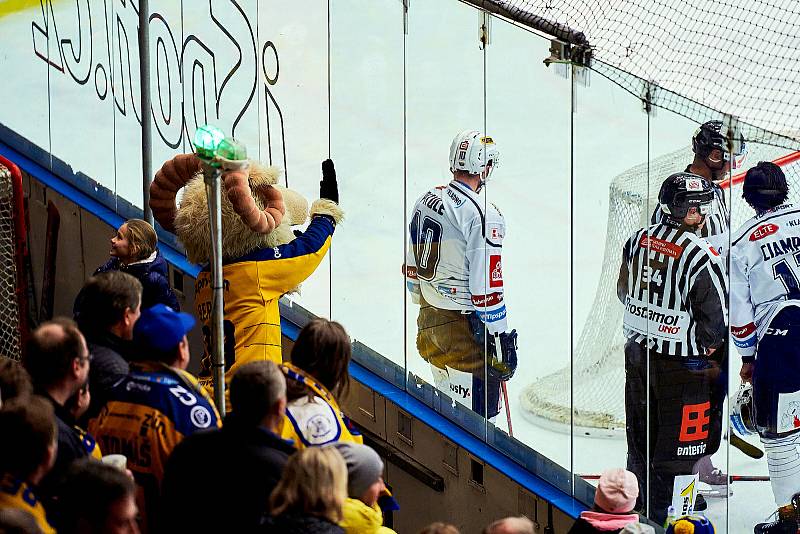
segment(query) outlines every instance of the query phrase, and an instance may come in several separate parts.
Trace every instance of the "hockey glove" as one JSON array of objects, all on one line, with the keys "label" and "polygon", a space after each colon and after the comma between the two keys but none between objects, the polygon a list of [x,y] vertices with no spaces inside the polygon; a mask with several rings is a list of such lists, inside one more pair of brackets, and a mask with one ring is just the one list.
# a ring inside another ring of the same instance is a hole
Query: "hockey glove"
[{"label": "hockey glove", "polygon": [[[488,368],[488,373],[502,381],[507,381],[512,378],[516,370],[518,364],[517,355],[517,333],[515,329],[508,333],[504,332],[496,336],[489,337],[489,345],[487,349],[492,357],[491,364]],[[497,352],[496,341],[499,337],[500,351]]]},{"label": "hockey glove", "polygon": [[[487,340],[485,324],[480,319],[474,311],[468,315],[469,324],[473,337],[477,345],[486,347],[488,359],[490,363],[487,370],[490,375],[498,378],[503,381],[509,380],[513,375],[517,367],[517,333],[515,329],[508,333],[502,333],[497,336],[489,335]],[[500,343],[500,354],[497,353],[495,337],[499,337]]]},{"label": "hockey glove", "polygon": [[320,183],[320,198],[328,199],[338,204],[339,202],[338,188],[337,184],[335,168],[332,160],[328,159],[322,162],[322,174],[323,178]]},{"label": "hockey glove", "polygon": [[476,312],[472,311],[471,313],[467,314],[470,330],[477,345],[483,347],[486,343],[486,329],[485,325],[478,316]]}]

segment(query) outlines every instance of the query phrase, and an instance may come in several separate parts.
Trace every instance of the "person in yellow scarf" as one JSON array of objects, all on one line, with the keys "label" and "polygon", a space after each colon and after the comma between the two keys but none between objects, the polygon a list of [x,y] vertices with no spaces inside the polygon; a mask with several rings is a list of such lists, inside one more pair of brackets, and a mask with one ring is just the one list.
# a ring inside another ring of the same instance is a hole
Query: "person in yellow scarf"
[{"label": "person in yellow scarf", "polygon": [[286,376],[288,401],[285,418],[280,427],[281,438],[292,440],[298,449],[314,446],[320,446],[340,441],[363,443],[363,438],[342,412],[336,399],[346,393],[349,386],[349,374],[348,367],[351,356],[351,345],[349,337],[340,323],[321,318],[311,320],[301,331],[291,351],[291,362],[279,366]]},{"label": "person in yellow scarf", "polygon": [[[291,352],[291,363],[285,363],[279,367],[286,377],[288,402],[284,419],[279,428],[279,435],[284,439],[292,441],[298,450],[311,447],[343,442],[363,445],[363,437],[339,407],[337,400],[347,393],[350,379],[348,369],[352,352],[350,338],[340,323],[322,318],[315,318],[301,330]],[[382,485],[379,495],[381,508],[388,511],[400,509],[388,488]]]}]

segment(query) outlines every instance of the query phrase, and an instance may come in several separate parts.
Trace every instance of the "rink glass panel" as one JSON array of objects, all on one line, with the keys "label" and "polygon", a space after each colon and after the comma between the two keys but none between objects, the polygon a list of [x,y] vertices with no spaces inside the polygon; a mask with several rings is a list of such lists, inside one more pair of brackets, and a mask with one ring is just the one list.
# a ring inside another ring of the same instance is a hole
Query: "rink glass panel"
[{"label": "rink glass panel", "polygon": [[[691,148],[691,139],[699,124],[690,120],[659,108],[654,108],[656,112],[649,114],[649,139],[648,176],[646,194],[642,199],[643,213],[649,218],[658,205],[658,196],[661,185],[669,175],[684,171],[694,158]],[[719,532],[725,532],[726,504],[724,498],[711,500],[709,497],[710,510],[706,510]],[[686,411],[696,405],[696,399],[691,399],[679,384],[675,384],[676,396],[672,403],[684,403]],[[697,442],[688,431],[693,430],[687,426],[675,446],[684,447],[706,443],[701,439]],[[661,465],[686,475],[692,475],[692,465],[677,468],[677,463],[660,460]],[[723,446],[720,453],[714,456],[713,465],[726,472],[726,458]],[[652,405],[656,403],[655,385],[651,382],[647,397],[649,418]],[[659,513],[655,498],[651,498],[645,505],[652,516]],[[648,267],[653,273],[658,268],[657,257],[652,254],[648,258]],[[706,411],[701,405],[699,419],[706,417],[710,420],[721,415]],[[652,437],[659,434],[659,427],[664,427],[651,420]],[[651,367],[651,378],[654,367],[660,364],[652,355],[647,362]],[[703,425],[698,429],[700,437],[710,429],[710,425]],[[675,424],[692,424],[685,417]],[[651,472],[650,486],[654,486],[653,473]],[[654,460],[653,456],[648,456],[649,463]],[[649,492],[653,493],[656,489],[651,487]]]},{"label": "rink glass panel", "polygon": [[[572,101],[571,170],[572,187],[571,210],[573,224],[570,241],[572,248],[571,325],[572,391],[554,391],[548,395],[558,399],[570,394],[573,450],[561,454],[572,453],[576,486],[587,480],[596,484],[596,477],[608,468],[626,466],[624,385],[625,381],[622,325],[623,305],[618,299],[616,289],[624,242],[640,227],[640,217],[628,203],[630,199],[618,195],[614,188],[619,176],[632,167],[645,163],[647,158],[647,118],[639,100],[595,72],[590,72],[587,87],[584,68],[572,67],[569,73],[574,92]],[[548,376],[530,387],[533,394],[537,387],[549,392],[555,388],[554,376]],[[630,223],[621,226],[620,218],[630,218]]]},{"label": "rink glass panel", "polygon": [[[764,521],[776,508],[770,482],[762,480],[758,481],[747,481],[741,480],[732,482],[731,488],[732,494],[729,499],[729,531],[733,533],[736,523],[751,525]],[[774,161],[792,152],[782,148],[749,142],[747,154],[743,168],[732,171],[733,183],[729,188],[730,192],[731,225],[732,235],[756,213],[742,198],[743,173],[761,161]],[[728,445],[728,463],[730,472],[734,475],[765,477],[769,476],[766,458],[754,460],[741,453],[737,448]],[[729,385],[729,402],[734,400],[741,382],[739,374],[742,365],[740,356],[731,337],[730,346],[728,387]],[[787,179],[789,190],[789,201],[797,205],[800,200],[800,165],[795,161],[780,165]],[[764,449],[757,435],[740,436],[759,448]],[[730,404],[726,411],[726,417],[730,410]],[[731,313],[735,312],[731,304]]]},{"label": "rink glass panel", "polygon": [[352,337],[400,367],[405,368],[404,300],[406,291],[402,268],[406,239],[404,148],[403,54],[404,40],[402,3],[377,5],[372,0],[348,0],[332,3],[330,39],[331,104],[330,125],[331,153],[336,164],[341,202],[346,212],[346,221],[337,228],[331,255],[331,318],[344,324]]},{"label": "rink glass panel", "polygon": [[[183,3],[151,7],[151,92],[153,121],[153,171],[174,154],[191,151],[189,141],[198,123],[213,122],[246,144],[250,157],[284,169],[282,181],[312,201],[319,195],[320,161],[331,155],[336,163],[346,221],[337,229],[330,256],[292,299],[315,314],[338,319],[375,360],[387,362],[385,377],[567,492],[573,485],[554,470],[538,470],[528,451],[507,438],[505,410],[489,425],[431,387],[431,371],[416,350],[418,306],[409,299],[400,270],[405,257],[411,206],[425,190],[451,180],[446,155],[455,132],[472,127],[495,137],[503,157],[483,198],[498,205],[506,220],[503,266],[509,328],[519,330],[519,371],[508,384],[515,438],[570,474],[591,475],[626,462],[624,434],[608,439],[587,437],[579,421],[581,395],[608,395],[620,405],[624,380],[620,308],[614,292],[600,301],[603,284],[614,284],[624,240],[647,221],[663,178],[691,162],[690,139],[699,122],[720,117],[710,110],[689,120],[658,108],[656,115],[643,113],[641,100],[593,72],[590,87],[574,86],[575,77],[561,78],[540,63],[548,54],[549,40],[492,18],[488,49],[478,48],[479,11],[455,1],[415,0],[408,9],[408,33],[404,35],[402,3],[379,5],[365,0],[258,3],[246,0],[233,10]],[[4,51],[0,63],[9,74],[0,88],[4,102],[0,122],[92,180],[74,183],[126,217],[142,204],[137,18],[131,3],[57,2],[0,14]],[[708,513],[721,532],[762,521],[774,508],[769,482],[733,482],[729,508],[724,498],[712,499]],[[541,380],[561,370],[557,394],[568,396],[559,432],[535,418],[527,407],[530,392],[549,397]],[[751,460],[723,442],[713,464],[733,475],[766,476],[766,460]],[[751,215],[735,185],[728,194],[733,229]],[[607,381],[585,376],[586,364],[604,358],[616,359]],[[773,147],[751,145],[745,168],[787,152]],[[731,395],[738,389],[739,356],[731,348],[728,375]],[[637,196],[638,208],[624,204]]]},{"label": "rink glass panel", "polygon": [[[701,482],[699,491],[706,496],[709,506],[705,513],[715,524],[719,532],[736,532],[744,528],[750,529],[757,523],[765,521],[776,508],[768,478],[766,459],[751,459],[723,437],[734,433],[729,424],[731,404],[735,399],[741,381],[739,377],[741,358],[729,336],[727,362],[723,369],[727,376],[722,375],[719,379],[724,385],[727,381],[728,399],[722,409],[722,439],[718,452],[712,456],[713,465],[734,478],[726,490],[714,491],[708,485]],[[721,115],[712,110],[701,109],[696,118],[698,122],[659,109],[650,119],[650,174],[649,203],[655,204],[660,184],[665,176],[683,170],[694,157],[690,145],[690,138],[682,139],[682,132],[693,134],[700,122],[723,119]],[[724,263],[729,263],[730,237],[754,212],[742,198],[742,182],[746,171],[760,161],[773,161],[791,152],[787,149],[756,143],[748,143],[746,156],[741,166],[730,170],[721,186],[730,212],[730,233],[723,243],[724,250],[721,258]],[[800,187],[797,164],[793,162],[782,165],[790,187],[790,201],[797,201],[798,195],[791,190]],[[757,435],[740,436],[751,444],[763,449]],[[729,315],[733,311],[729,300]],[[681,97],[668,95],[674,100]]]},{"label": "rink glass panel", "polygon": [[[497,18],[492,18],[489,27],[490,42],[486,49],[486,131],[496,142],[501,154],[501,165],[494,171],[486,189],[486,201],[496,205],[505,218],[506,233],[503,241],[502,268],[508,329],[518,331],[518,368],[513,378],[506,383],[514,438],[571,472],[569,418],[556,425],[538,417],[529,409],[530,395],[529,386],[538,379],[560,369],[567,369],[556,385],[569,403],[570,319],[570,239],[571,231],[570,208],[570,81],[542,63],[549,54],[549,40]],[[494,423],[501,432],[508,432],[508,417],[502,397],[503,405]],[[487,434],[490,444],[503,449],[505,438],[500,432]]]},{"label": "rink glass panel", "polygon": [[[339,168],[336,154],[331,153],[329,123],[328,78],[329,57],[328,42],[328,1],[297,2],[290,0],[276,0],[268,2],[257,2],[258,24],[252,28],[257,33],[256,58],[258,97],[258,106],[259,156],[261,161],[278,167],[285,172],[279,182],[304,196],[310,204],[319,197],[319,184],[321,177],[321,162],[331,156]],[[291,295],[289,299],[312,311],[315,315],[329,318],[331,314],[331,258],[337,257],[337,248],[344,240],[339,238],[339,231],[346,227],[346,221],[337,229],[332,242],[332,249],[310,278],[303,282],[300,293]],[[340,199],[347,219],[351,206],[365,197],[347,197],[343,194]],[[349,180],[347,166],[339,174],[340,189]],[[350,325],[344,324],[349,334],[356,337]]]},{"label": "rink glass panel", "polygon": [[[409,238],[408,228],[415,202],[427,191],[434,187],[445,185],[453,179],[448,162],[450,143],[456,134],[465,129],[484,130],[484,75],[483,53],[477,45],[477,11],[458,2],[444,3],[434,0],[415,2],[408,12],[408,33],[405,38],[406,56],[405,144],[406,156],[405,194],[406,204],[404,239],[407,247]],[[456,401],[456,394],[447,395],[435,389],[432,368],[420,355],[417,349],[419,306],[406,293],[405,330],[408,391],[444,415],[458,422],[480,437],[485,438],[485,423],[465,406]],[[471,400],[461,395],[462,402],[471,404]],[[449,20],[445,30],[441,20]]]},{"label": "rink glass panel", "polygon": [[[0,98],[7,103],[14,103],[18,105],[5,105],[0,111],[0,123],[12,130],[23,135],[45,151],[50,151],[50,133],[49,129],[50,97],[48,90],[48,78],[51,74],[48,59],[58,54],[58,43],[45,32],[35,29],[48,27],[50,15],[30,8],[11,10],[0,9],[0,25],[2,29],[4,53],[0,57],[0,67],[5,74],[0,85]],[[25,65],[25,71],[20,69],[20,63]],[[49,166],[49,162],[44,162],[44,166]],[[32,29],[32,21],[36,26]]]}]

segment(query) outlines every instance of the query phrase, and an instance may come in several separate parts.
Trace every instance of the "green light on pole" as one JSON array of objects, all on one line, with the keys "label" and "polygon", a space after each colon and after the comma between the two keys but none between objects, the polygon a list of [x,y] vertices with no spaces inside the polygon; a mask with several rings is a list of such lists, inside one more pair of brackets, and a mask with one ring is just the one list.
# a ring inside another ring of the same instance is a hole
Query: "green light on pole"
[{"label": "green light on pole", "polygon": [[216,150],[216,155],[221,158],[234,161],[239,160],[247,160],[247,153],[246,146],[235,139],[231,137],[225,137],[219,144]]},{"label": "green light on pole", "polygon": [[223,131],[218,128],[211,125],[204,125],[196,130],[193,142],[196,148],[198,157],[205,160],[212,160],[216,154],[216,150],[225,138]]}]

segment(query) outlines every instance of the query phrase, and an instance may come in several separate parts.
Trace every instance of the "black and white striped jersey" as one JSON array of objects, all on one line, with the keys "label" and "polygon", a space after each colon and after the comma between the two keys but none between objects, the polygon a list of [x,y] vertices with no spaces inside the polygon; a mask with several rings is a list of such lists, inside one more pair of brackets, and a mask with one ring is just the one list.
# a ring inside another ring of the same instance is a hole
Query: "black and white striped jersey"
[{"label": "black and white striped jersey", "polygon": [[623,325],[624,335],[630,340],[647,343],[655,352],[672,356],[703,356],[707,349],[720,347],[727,336],[726,278],[724,264],[715,249],[704,239],[668,221],[638,231],[625,243],[618,281],[618,297],[625,306]]}]

